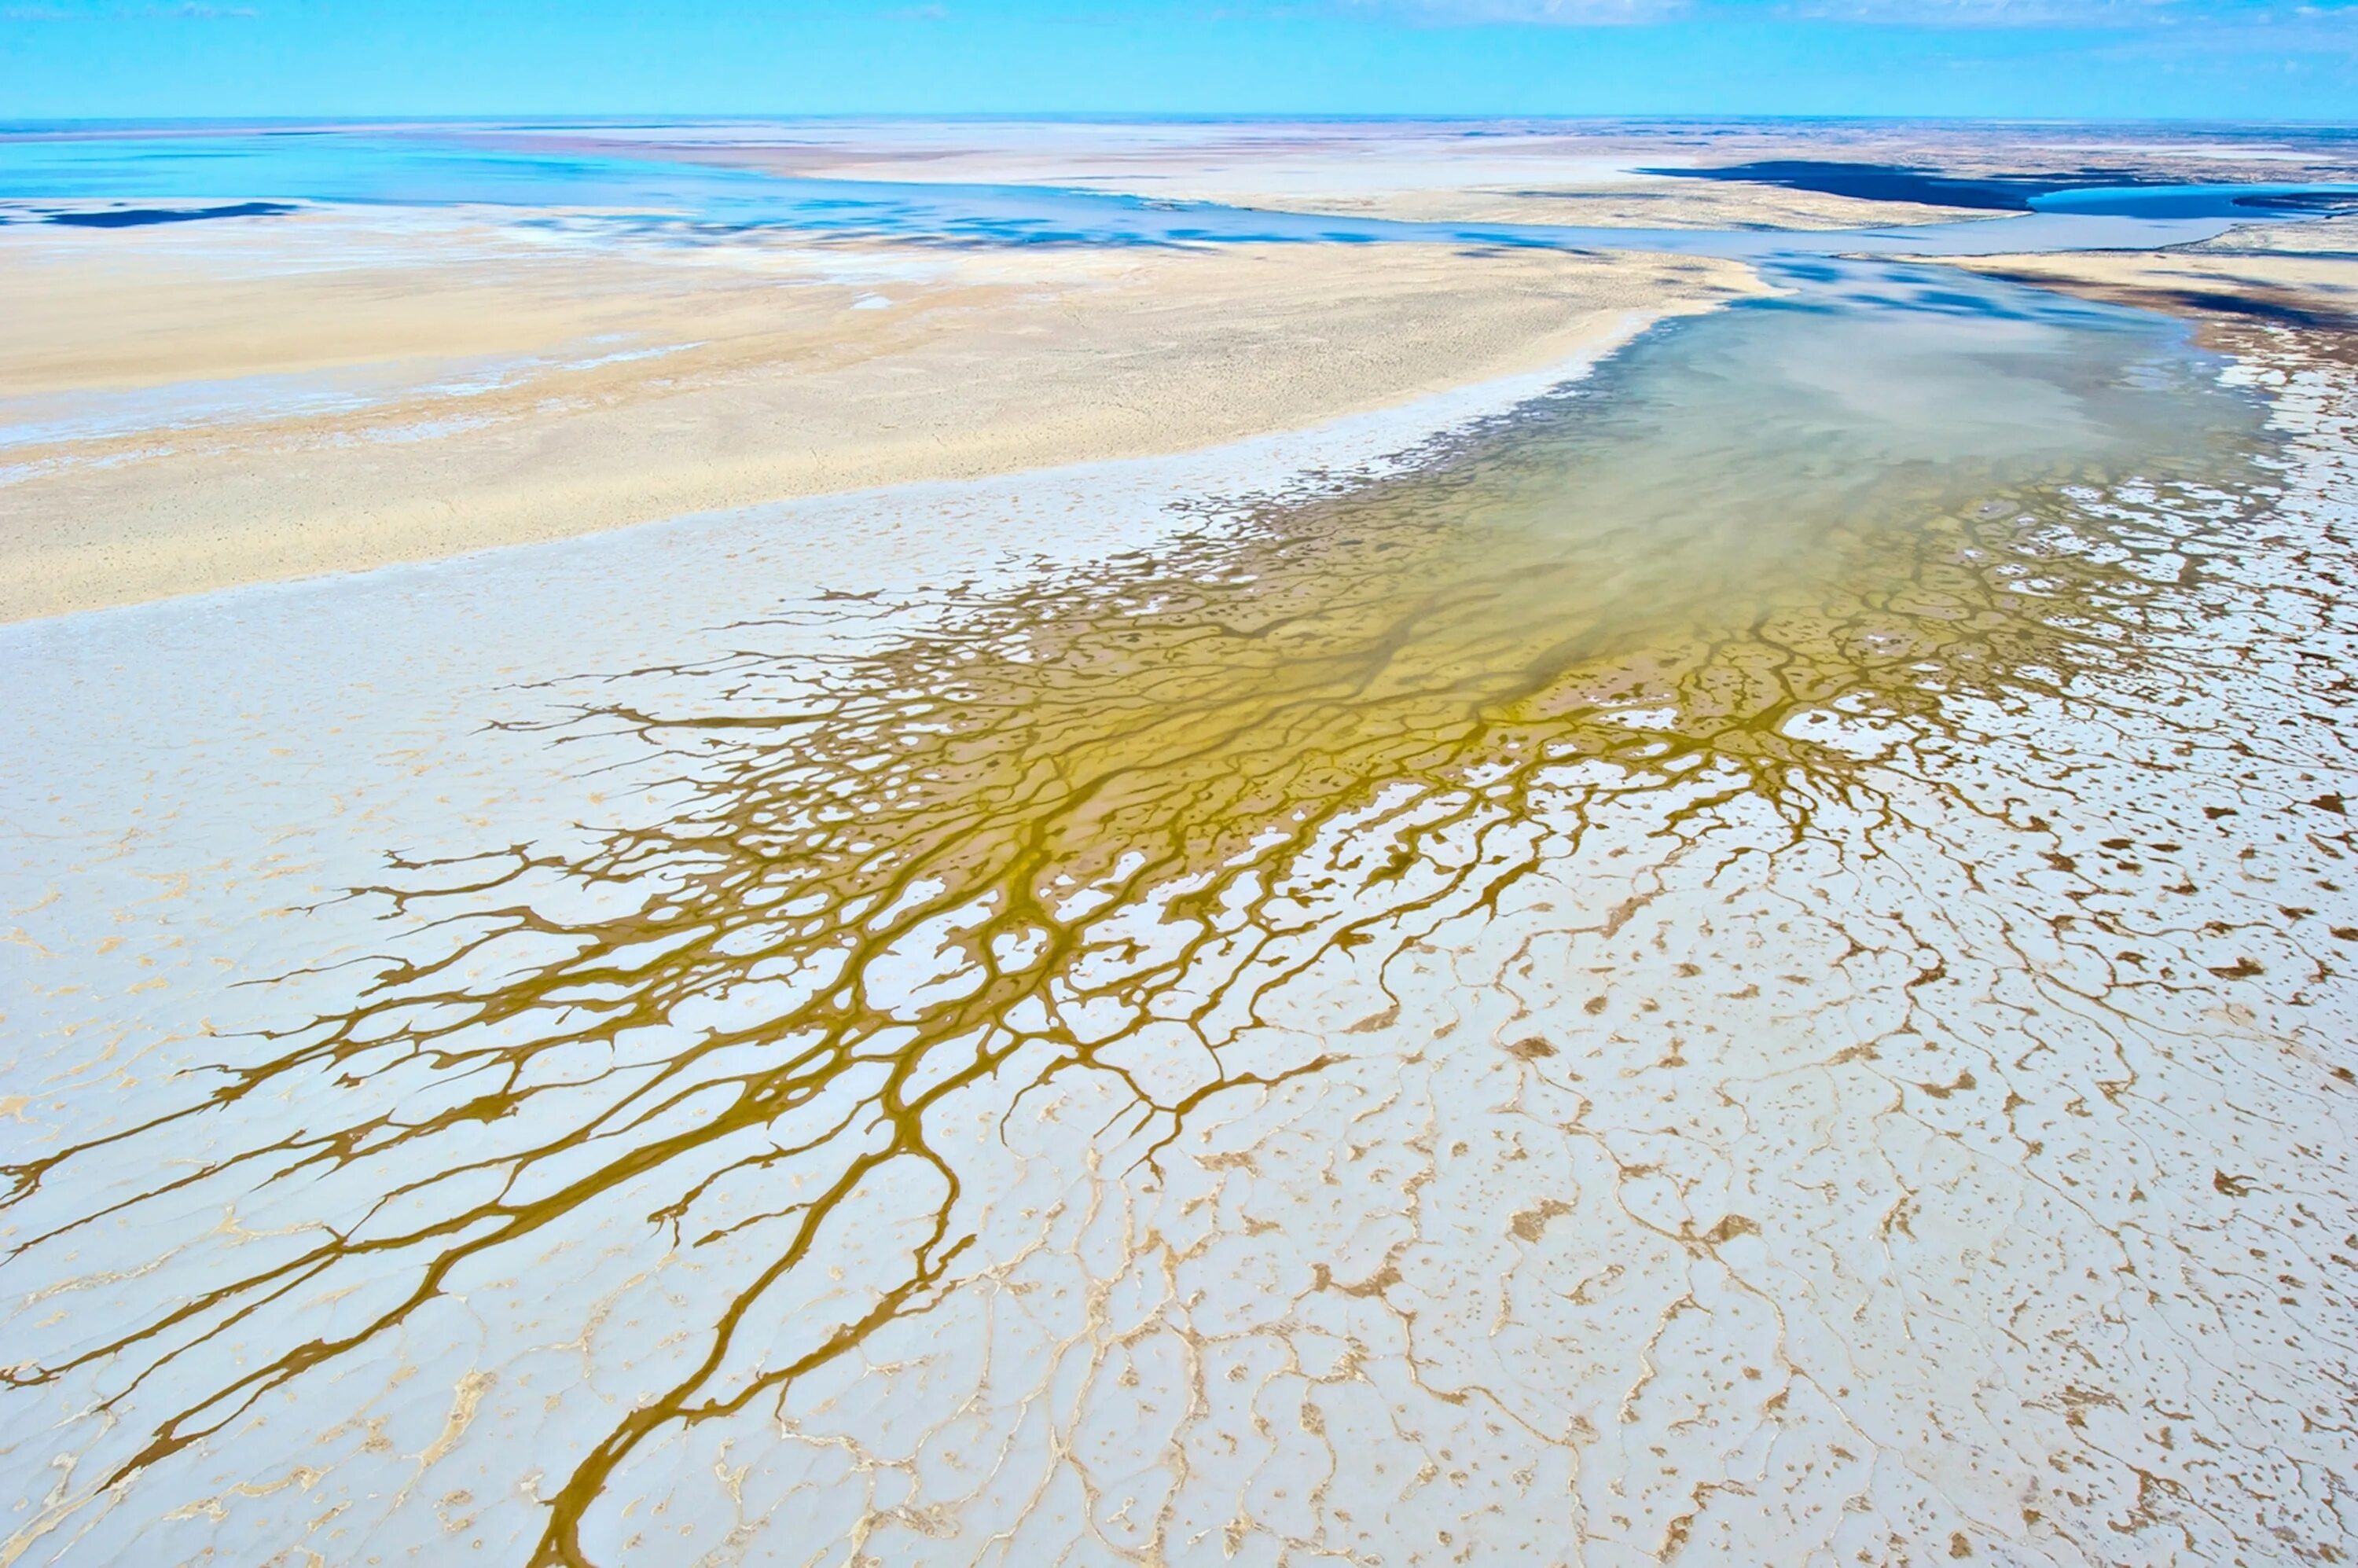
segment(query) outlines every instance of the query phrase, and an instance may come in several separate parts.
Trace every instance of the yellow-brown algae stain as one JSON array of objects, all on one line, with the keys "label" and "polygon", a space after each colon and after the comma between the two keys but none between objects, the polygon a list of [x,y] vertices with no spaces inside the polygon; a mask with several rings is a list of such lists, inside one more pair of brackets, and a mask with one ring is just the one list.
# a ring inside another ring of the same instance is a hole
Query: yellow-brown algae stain
[{"label": "yellow-brown algae stain", "polygon": [[[587,1564],[583,1519],[652,1433],[732,1414],[856,1352],[882,1325],[927,1307],[957,1276],[962,1175],[928,1138],[929,1112],[1008,1071],[1001,1104],[1067,1073],[1120,1083],[1152,1161],[1206,1099],[1386,1046],[1379,1033],[1269,1070],[1224,1060],[1262,997],[1336,955],[1379,977],[1433,908],[1487,908],[1541,864],[1537,819],[1585,821],[1630,798],[1674,792],[1661,834],[1701,843],[1731,811],[1766,809],[1798,845],[1827,801],[1873,814],[1894,775],[1930,778],[1916,759],[1957,743],[1950,703],[2054,697],[2088,670],[2132,664],[2158,601],[2232,539],[2248,507],[2219,484],[2220,453],[2146,454],[2133,498],[2103,469],[1900,465],[1813,512],[1756,515],[1727,496],[1666,510],[1638,495],[1580,495],[1581,463],[1522,432],[1480,442],[1440,469],[1211,525],[1167,549],[980,599],[953,598],[928,628],[817,667],[763,654],[759,622],[740,628],[746,652],[695,667],[634,673],[708,691],[702,712],[613,702],[559,728],[633,734],[676,765],[681,805],[661,821],[616,827],[575,857],[524,847],[469,860],[403,864],[373,893],[426,927],[353,1000],[167,1116],[11,1167],[16,1202],[87,1161],[117,1161],[308,1078],[441,1087],[338,1123],[331,1115],[164,1180],[128,1205],[253,1171],[271,1183],[364,1166],[389,1205],[423,1197],[415,1217],[284,1249],[68,1357],[9,1373],[36,1385],[93,1364],[184,1361],[219,1330],[358,1265],[406,1281],[379,1312],[199,1379],[208,1386],[95,1484],[108,1488],[226,1429],[266,1395],[398,1331],[466,1263],[535,1248],[537,1235],[651,1183],[673,1195],[643,1217],[691,1251],[754,1221],[707,1215],[705,1195],[732,1174],[791,1167],[804,1178],[761,1221],[785,1220],[783,1244],[692,1331],[698,1348],[662,1390],[618,1413],[551,1487],[535,1563]],[[939,1196],[935,1219],[790,1354],[723,1376],[749,1314],[816,1254],[827,1223],[889,1172],[920,1173]],[[619,1092],[546,1126],[537,1104],[612,1074]],[[472,1421],[489,1377],[470,1375],[428,1464]],[[567,918],[541,907],[552,883],[600,894],[607,912]],[[1388,850],[1330,865],[1321,851],[1374,824]],[[436,1186],[488,1173],[489,1193],[436,1210]],[[12,1256],[70,1238],[94,1213],[17,1238]],[[1718,1246],[1758,1227],[1731,1216],[1692,1240]],[[1543,1204],[1513,1222],[1528,1242],[1565,1206]],[[629,1062],[631,1042],[667,1038],[676,1046]],[[1534,1038],[1509,1050],[1534,1065],[1555,1049]]]}]

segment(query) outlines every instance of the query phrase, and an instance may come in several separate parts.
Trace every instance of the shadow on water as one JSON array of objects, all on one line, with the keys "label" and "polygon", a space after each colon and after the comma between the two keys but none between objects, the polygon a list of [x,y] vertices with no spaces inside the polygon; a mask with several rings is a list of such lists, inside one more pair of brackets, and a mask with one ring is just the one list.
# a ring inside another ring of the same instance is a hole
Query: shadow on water
[{"label": "shadow on water", "polygon": [[[1898,762],[1855,741],[1862,725],[1940,746],[1954,698],[2018,703],[2136,660],[2144,622],[2200,570],[2198,546],[2238,517],[2265,450],[2258,411],[2167,322],[1990,282],[1829,264],[1789,272],[1790,297],[1668,326],[1581,384],[1452,440],[1407,476],[1215,511],[1171,547],[918,608],[829,600],[737,626],[730,656],[614,676],[608,702],[551,718],[549,739],[632,736],[682,803],[661,819],[615,825],[581,854],[520,846],[455,862],[399,862],[371,889],[406,934],[345,1009],[230,1055],[184,1103],[120,1133],[12,1166],[10,1269],[39,1271],[140,1209],[306,1184],[316,1225],[293,1242],[177,1260],[177,1286],[125,1317],[22,1335],[14,1382],[93,1390],[92,1494],[190,1458],[262,1401],[383,1349],[424,1306],[487,1266],[523,1268],[568,1228],[698,1252],[759,1223],[773,1239],[729,1271],[666,1380],[568,1437],[535,1563],[599,1558],[590,1520],[620,1467],[659,1434],[774,1399],[957,1283],[979,1194],[937,1136],[941,1107],[979,1092],[1001,1109],[1072,1074],[1119,1085],[1130,1145],[1152,1162],[1209,1098],[1327,1065],[1232,1057],[1265,996],[1338,953],[1380,961],[1428,907],[1490,905],[1540,863],[1526,826],[1541,807],[1585,822],[1635,796],[1696,790],[1661,831],[1701,843],[1732,806],[1758,805],[1801,841],[1826,801],[1873,811]],[[878,1232],[856,1303],[779,1318],[777,1296],[883,1188],[919,1195],[921,1224]],[[1208,1065],[1184,1093],[1140,1078],[1122,1048],[1146,1033],[1183,1035]],[[370,1280],[370,1308],[323,1329],[299,1303],[350,1281]],[[779,652],[773,633],[817,623],[844,636],[832,660]],[[95,1169],[152,1173],[144,1186],[88,1207]],[[1345,830],[1390,848],[1341,864],[1322,857]]]}]

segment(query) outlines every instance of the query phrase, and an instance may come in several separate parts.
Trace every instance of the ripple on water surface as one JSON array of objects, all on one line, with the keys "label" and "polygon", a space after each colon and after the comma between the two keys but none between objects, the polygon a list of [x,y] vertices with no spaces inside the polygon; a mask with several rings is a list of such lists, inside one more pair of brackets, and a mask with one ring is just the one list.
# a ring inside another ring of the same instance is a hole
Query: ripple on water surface
[{"label": "ripple on water surface", "polygon": [[27,1083],[9,1210],[10,1469],[30,1498],[9,1550],[35,1560],[430,1558],[455,1541],[528,1562],[1648,1562],[1680,1551],[2069,1563],[2345,1549],[2351,993],[2332,964],[2353,931],[2340,742],[2348,390],[2263,333],[2234,368],[2155,319],[1965,279],[1825,265],[1784,300],[1671,326],[1584,383],[1448,440],[1413,472],[1203,514],[1167,543],[983,589],[805,600],[513,720],[531,744],[574,749],[665,809],[460,857],[396,855],[361,897],[385,917],[381,959],[298,979],[317,1014],[211,1041],[219,1067],[122,1084],[77,1118]]}]

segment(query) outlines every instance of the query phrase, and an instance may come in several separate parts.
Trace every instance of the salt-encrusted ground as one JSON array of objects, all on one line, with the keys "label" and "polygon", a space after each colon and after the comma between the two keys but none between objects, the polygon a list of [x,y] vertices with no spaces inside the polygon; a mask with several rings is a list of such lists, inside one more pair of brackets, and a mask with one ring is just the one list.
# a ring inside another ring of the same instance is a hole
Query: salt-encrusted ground
[{"label": "salt-encrusted ground", "polygon": [[[2251,330],[2224,366],[2116,313],[2036,312],[1995,291],[1986,310],[1823,324],[1783,383],[1745,378],[1747,339],[1687,338],[1659,381],[1641,367],[1390,480],[1174,519],[1154,498],[1215,490],[1235,459],[796,511],[804,534],[695,527],[5,633],[46,668],[8,786],[34,907],[14,909],[8,1296],[10,1561],[522,1561],[581,1563],[2332,1562],[2350,1552],[2353,1067],[2346,583],[2358,386],[2295,333]],[[1048,558],[1014,569],[942,545],[1022,527]],[[1264,455],[1272,471],[1388,449],[1347,443]]]}]

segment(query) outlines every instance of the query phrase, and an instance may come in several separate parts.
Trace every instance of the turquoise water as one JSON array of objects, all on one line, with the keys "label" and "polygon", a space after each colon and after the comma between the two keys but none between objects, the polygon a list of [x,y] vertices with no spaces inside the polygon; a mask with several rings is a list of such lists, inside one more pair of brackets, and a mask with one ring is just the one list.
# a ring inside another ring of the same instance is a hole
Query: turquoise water
[{"label": "turquoise water", "polygon": [[2207,237],[2237,220],[2298,215],[2250,208],[2249,199],[2358,194],[2358,185],[2216,185],[2076,190],[2039,197],[2029,216],[1891,231],[1808,233],[1404,222],[1262,211],[1048,187],[797,178],[691,163],[487,144],[460,127],[407,130],[77,131],[0,133],[0,202],[19,205],[18,219],[56,219],[49,204],[271,200],[341,204],[583,209],[644,222],[738,230],[771,227],[822,233],[973,245],[1065,244],[1106,245],[1273,242],[1408,242],[1628,249],[1746,256],[1782,254],[1974,252],[2146,245]]}]

